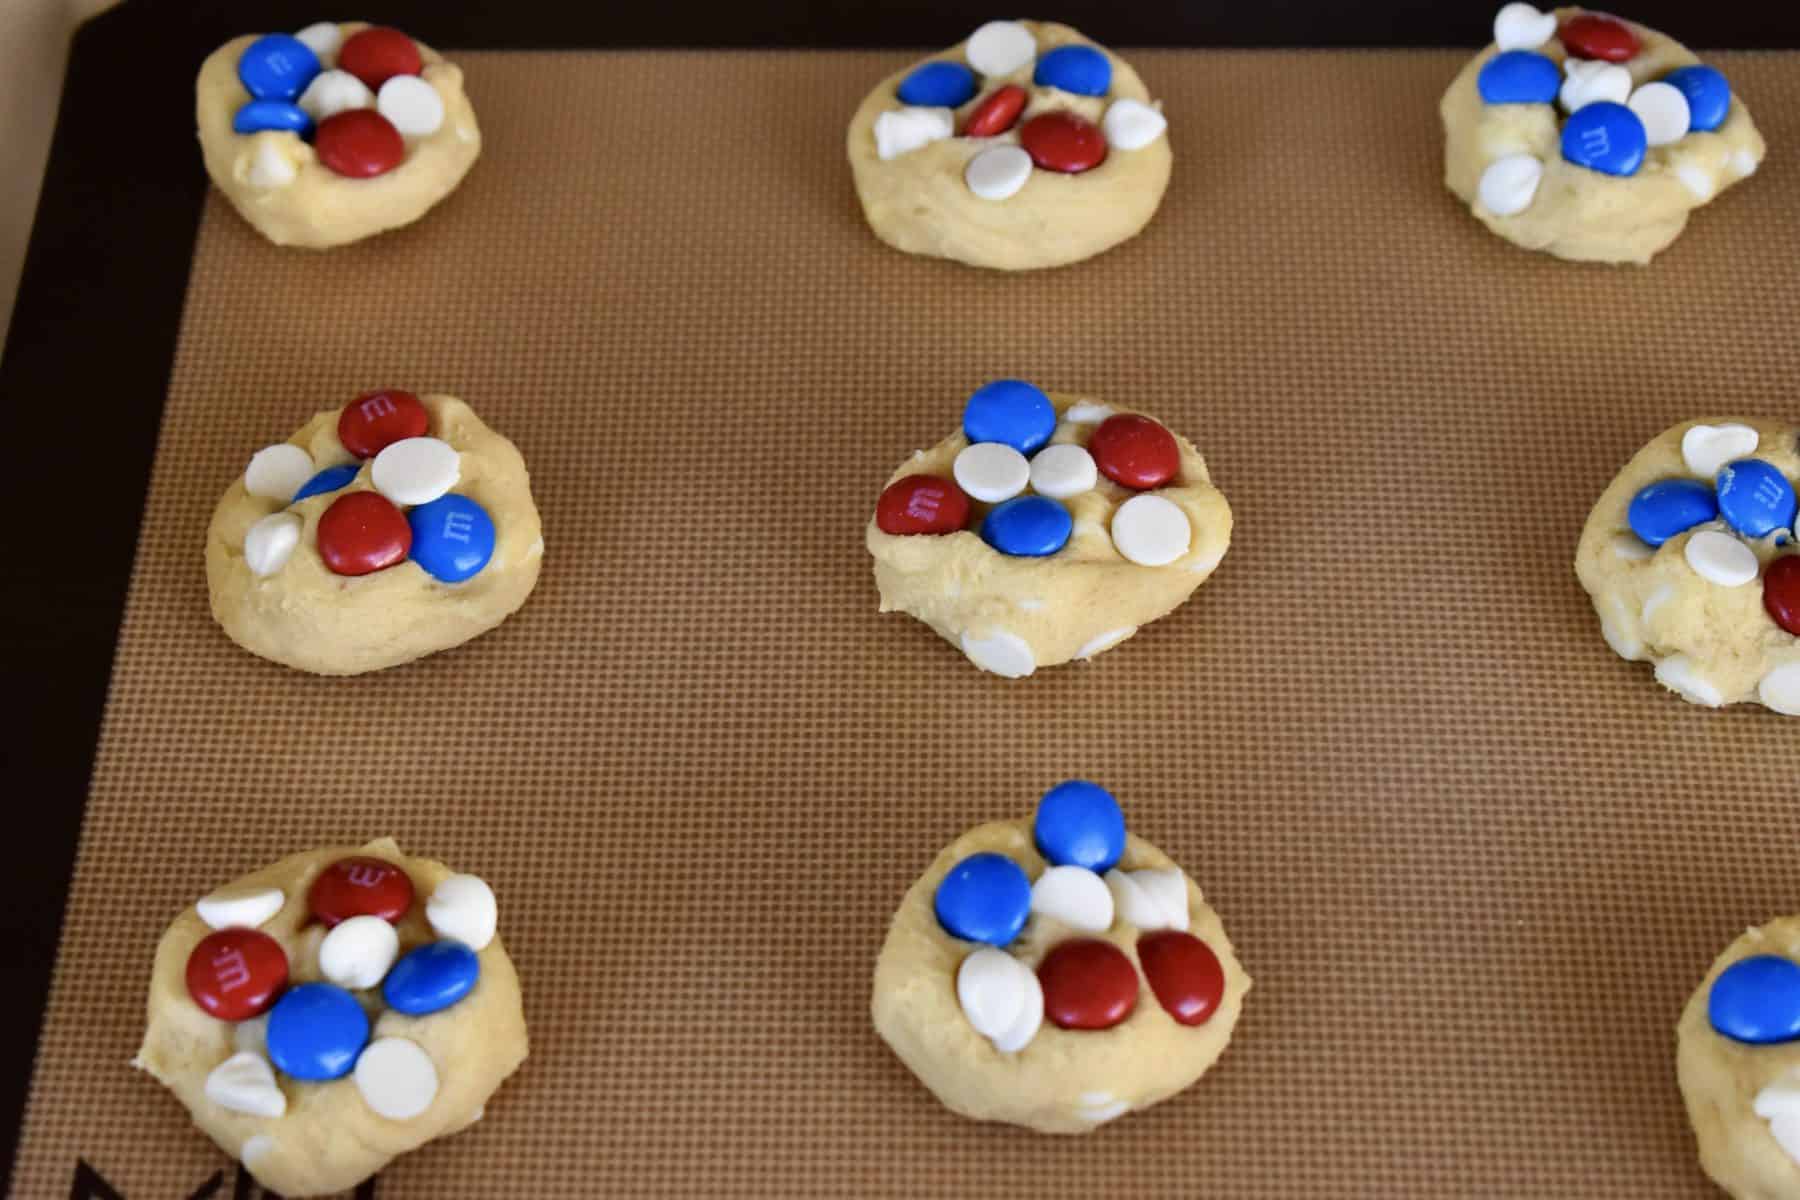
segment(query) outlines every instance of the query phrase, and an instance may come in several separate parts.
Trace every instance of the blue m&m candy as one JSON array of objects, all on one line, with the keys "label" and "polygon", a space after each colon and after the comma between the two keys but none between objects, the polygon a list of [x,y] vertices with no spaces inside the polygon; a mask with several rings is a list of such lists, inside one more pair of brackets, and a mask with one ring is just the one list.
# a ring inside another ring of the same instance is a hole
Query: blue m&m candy
[{"label": "blue m&m candy", "polygon": [[898,86],[897,95],[902,103],[913,106],[934,107],[960,107],[975,95],[977,84],[973,71],[959,62],[933,61],[922,65],[910,73]]},{"label": "blue m&m candy", "polygon": [[1057,47],[1040,57],[1035,69],[1033,82],[1039,87],[1053,87],[1066,92],[1088,96],[1104,96],[1110,88],[1112,73],[1111,63],[1105,54],[1093,46],[1074,44]]},{"label": "blue m&m candy", "polygon": [[268,130],[290,132],[305,136],[311,133],[313,123],[311,117],[296,105],[280,100],[252,100],[239,109],[233,120],[233,132],[244,135]]},{"label": "blue m&m candy", "polygon": [[1115,866],[1125,849],[1126,829],[1123,814],[1116,800],[1107,790],[1091,782],[1074,779],[1054,786],[1041,798],[1034,824],[1034,837],[1038,848],[1053,865],[1079,866],[1101,874]]},{"label": "blue m&m candy", "polygon": [[1716,69],[1702,63],[1675,69],[1662,79],[1682,92],[1688,101],[1690,112],[1690,129],[1694,131],[1715,131],[1725,120],[1730,111],[1731,89],[1726,77]]},{"label": "blue m&m candy", "polygon": [[1023,869],[1013,860],[999,853],[983,852],[968,857],[955,864],[939,885],[934,896],[934,911],[941,926],[954,937],[1004,948],[1017,937],[1029,916],[1032,886]]},{"label": "blue m&m candy", "polygon": [[1737,1041],[1756,1045],[1800,1040],[1800,965],[1786,958],[1770,955],[1758,955],[1739,960],[1725,969],[1715,980],[1708,997],[1708,1019],[1716,1032]]},{"label": "blue m&m candy", "polygon": [[1669,479],[1650,484],[1635,494],[1628,507],[1627,521],[1634,534],[1649,546],[1656,547],[1689,529],[1712,520],[1718,515],[1718,507],[1713,488],[1702,482],[1690,479]]},{"label": "blue m&m candy", "polygon": [[1759,538],[1775,531],[1793,527],[1797,507],[1795,490],[1779,469],[1761,459],[1742,459],[1728,464],[1719,470],[1716,493],[1719,513],[1734,530],[1750,538]]},{"label": "blue m&m candy", "polygon": [[476,984],[479,973],[479,960],[475,951],[461,941],[445,940],[419,946],[396,961],[385,978],[382,988],[383,999],[390,1008],[407,1015],[424,1015],[450,1007],[466,996]]},{"label": "blue m&m candy", "polygon": [[412,532],[411,559],[433,577],[445,583],[459,583],[479,573],[491,559],[496,541],[495,526],[483,507],[465,495],[447,494],[438,499],[413,508],[406,515]]},{"label": "blue m&m candy", "polygon": [[343,464],[321,470],[309,479],[294,495],[291,503],[296,503],[311,496],[329,493],[341,489],[351,483],[356,477],[360,469],[358,464]]},{"label": "blue m&m candy", "polygon": [[990,546],[1004,554],[1021,557],[1044,557],[1055,554],[1067,544],[1072,532],[1072,517],[1068,510],[1056,500],[1037,495],[1025,495],[1006,500],[991,510],[981,524],[980,536]]},{"label": "blue m&m candy", "polygon": [[1525,103],[1551,103],[1557,98],[1562,82],[1562,74],[1554,61],[1542,54],[1524,50],[1509,50],[1496,55],[1483,66],[1477,78],[1477,87],[1482,99],[1489,104]]},{"label": "blue m&m candy", "polygon": [[1561,144],[1563,157],[1573,164],[1614,176],[1629,176],[1635,174],[1643,163],[1648,146],[1647,133],[1642,120],[1625,105],[1601,100],[1585,106],[1571,115],[1563,130]]},{"label": "blue m&m candy", "polygon": [[364,1009],[350,992],[333,984],[315,982],[298,985],[285,993],[270,1010],[265,1037],[270,1060],[280,1071],[296,1079],[311,1081],[333,1080],[349,1073],[370,1035],[370,1024]]},{"label": "blue m&m candy", "polygon": [[973,392],[965,407],[962,427],[970,443],[999,442],[1029,456],[1048,442],[1055,431],[1057,415],[1048,397],[1040,388],[1019,380],[999,380],[984,385]]},{"label": "blue m&m candy", "polygon": [[321,63],[313,50],[295,37],[283,34],[271,34],[260,37],[244,50],[238,62],[238,77],[245,87],[256,99],[290,101],[298,97],[321,71]]}]

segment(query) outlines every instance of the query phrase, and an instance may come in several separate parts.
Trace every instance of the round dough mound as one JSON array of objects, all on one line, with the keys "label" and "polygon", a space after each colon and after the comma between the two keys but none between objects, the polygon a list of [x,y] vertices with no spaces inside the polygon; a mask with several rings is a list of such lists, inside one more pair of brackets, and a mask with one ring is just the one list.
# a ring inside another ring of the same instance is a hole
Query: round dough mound
[{"label": "round dough mound", "polygon": [[[1478,93],[1477,78],[1483,66],[1500,51],[1492,43],[1455,78],[1439,105],[1447,137],[1445,176],[1447,185],[1490,230],[1516,245],[1570,260],[1646,264],[1681,233],[1691,212],[1758,168],[1767,147],[1734,89],[1729,115],[1715,131],[1692,131],[1671,145],[1650,147],[1637,174],[1619,178],[1570,163],[1561,156],[1561,128],[1567,117],[1557,104],[1486,104]],[[1478,200],[1482,174],[1495,160],[1515,154],[1530,154],[1542,163],[1543,175],[1531,204],[1515,215],[1499,216]],[[1642,50],[1625,64],[1635,88],[1700,60],[1672,38],[1632,22],[1625,22],[1638,37]],[[1561,65],[1566,57],[1561,41],[1555,37],[1536,50]],[[1558,27],[1588,10],[1572,7],[1555,9]]]},{"label": "round dough mound", "polygon": [[[288,505],[248,493],[241,474],[218,502],[207,534],[206,563],[213,614],[231,640],[260,657],[321,675],[349,675],[395,666],[459,644],[490,630],[522,606],[537,582],[543,551],[542,530],[523,459],[511,441],[487,427],[465,403],[448,395],[421,396],[430,418],[429,433],[460,452],[460,478],[452,490],[479,503],[494,521],[496,537],[492,559],[476,576],[456,585],[439,582],[410,560],[361,577],[339,576],[327,568],[316,547],[318,519],[337,498],[356,490],[372,490],[369,459],[348,487]],[[258,520],[285,509],[303,518],[300,542],[280,571],[260,579],[249,569],[244,556],[245,533]],[[309,452],[317,469],[357,461],[336,436],[340,409],[321,411],[287,440]]]},{"label": "round dough mound", "polygon": [[1800,1168],[1771,1135],[1769,1122],[1753,1111],[1754,1098],[1769,1084],[1800,1071],[1800,1042],[1765,1045],[1743,1044],[1714,1032],[1708,1017],[1708,997],[1714,981],[1728,966],[1745,957],[1770,954],[1800,960],[1800,917],[1788,917],[1748,930],[1719,956],[1686,1005],[1677,1027],[1677,1076],[1689,1117],[1696,1135],[1702,1168],[1718,1185],[1739,1200],[1789,1200],[1800,1193]]},{"label": "round dough mound", "polygon": [[1088,44],[1105,53],[1112,66],[1111,89],[1104,98],[1078,95],[1033,85],[1034,60],[1009,75],[982,78],[975,97],[953,113],[957,129],[982,99],[1007,83],[1024,87],[1031,98],[1012,129],[992,138],[947,137],[885,161],[879,157],[874,127],[879,116],[903,107],[896,94],[897,85],[926,60],[966,63],[965,42],[884,79],[858,108],[848,131],[848,152],[857,192],[870,227],[886,243],[908,253],[947,258],[975,266],[1019,270],[1059,266],[1087,259],[1137,235],[1151,220],[1167,187],[1172,160],[1166,132],[1139,150],[1110,147],[1103,163],[1077,175],[1034,168],[1022,188],[1005,200],[982,199],[965,183],[965,168],[979,152],[997,145],[1018,145],[1018,127],[1046,111],[1072,111],[1099,126],[1110,104],[1124,98],[1155,106],[1145,85],[1129,64],[1066,25],[1021,21],[1036,37],[1039,55],[1064,44]]},{"label": "round dough mound", "polygon": [[[237,76],[238,57],[260,35],[245,35],[226,43],[204,61],[196,83],[196,120],[206,168],[213,182],[248,223],[277,245],[327,249],[415,222],[458,186],[481,152],[481,134],[463,86],[463,71],[414,38],[424,64],[422,78],[434,88],[444,103],[444,122],[433,135],[406,137],[406,158],[394,170],[368,180],[343,177],[321,164],[311,144],[292,132],[265,131],[241,136],[232,129],[237,110],[252,98]],[[346,38],[369,25],[365,22],[344,22],[339,27]]]},{"label": "round dough mound", "polygon": [[[1149,493],[1132,492],[1101,475],[1094,489],[1062,502],[1074,518],[1074,532],[1061,552],[1042,558],[1008,556],[987,545],[976,531],[991,505],[971,501],[972,518],[964,531],[946,535],[889,535],[871,519],[865,531],[884,612],[903,611],[926,623],[984,669],[1016,677],[1073,659],[1089,659],[1125,641],[1142,626],[1176,609],[1216,570],[1229,545],[1233,515],[1224,497],[1211,483],[1205,462],[1193,444],[1170,428],[1182,455],[1178,481]],[[1113,513],[1125,500],[1140,494],[1160,495],[1179,506],[1188,518],[1192,538],[1187,553],[1164,567],[1134,564],[1117,552],[1109,532]],[[1050,444],[1087,444],[1101,420],[1135,411],[1050,392],[1059,420]],[[930,474],[950,478],[956,456],[970,443],[961,430],[929,450],[916,452],[889,477],[889,485],[909,475]]]},{"label": "round dough mound", "polygon": [[[1760,444],[1751,456],[1775,466],[1791,483],[1800,477],[1800,434],[1789,424],[1734,417],[1684,422],[1662,433],[1628,463],[1598,500],[1580,538],[1575,566],[1578,578],[1593,600],[1606,642],[1624,659],[1654,663],[1657,680],[1691,702],[1714,707],[1738,702],[1767,703],[1769,695],[1792,694],[1792,684],[1766,694],[1761,687],[1775,669],[1800,663],[1800,640],[1776,626],[1764,606],[1760,579],[1738,587],[1723,587],[1701,577],[1689,566],[1684,549],[1693,535],[1708,530],[1731,531],[1717,519],[1675,536],[1653,550],[1633,533],[1626,518],[1631,500],[1643,487],[1662,479],[1703,479],[1688,468],[1682,452],[1683,435],[1696,425],[1741,424],[1757,429]],[[1757,540],[1743,539],[1764,567],[1780,553],[1776,533]]]},{"label": "round dough mound", "polygon": [[[201,1010],[186,991],[185,966],[194,947],[211,931],[192,906],[175,919],[157,947],[148,1005],[148,1027],[134,1065],[158,1079],[185,1104],[199,1128],[271,1190],[292,1198],[349,1190],[400,1155],[475,1123],[497,1087],[523,1063],[528,1048],[518,975],[498,935],[479,952],[480,977],[474,989],[452,1007],[418,1018],[383,1008],[377,992],[358,993],[372,1014],[371,1038],[404,1037],[423,1047],[437,1070],[438,1090],[428,1109],[408,1121],[380,1118],[365,1105],[352,1074],[329,1082],[301,1082],[274,1074],[288,1101],[284,1117],[253,1116],[223,1108],[205,1096],[205,1082],[212,1069],[242,1049],[262,1051],[267,1015],[237,1024],[216,1019]],[[281,944],[289,959],[291,984],[321,980],[317,953],[326,930],[308,916],[307,893],[317,875],[334,861],[354,855],[381,857],[404,868],[416,888],[413,907],[397,926],[401,953],[437,938],[425,918],[425,902],[452,870],[440,862],[405,856],[393,840],[383,838],[359,848],[335,847],[296,854],[240,879],[221,892],[277,887],[285,893],[284,907],[259,928]]]},{"label": "round dough mound", "polygon": [[[1144,980],[1136,953],[1137,929],[1118,917],[1104,934],[1077,933],[1053,918],[1035,913],[1006,952],[1034,970],[1050,949],[1070,937],[1102,937],[1120,948],[1138,971],[1140,990],[1134,1010],[1122,1023],[1103,1031],[1064,1031],[1046,1018],[1029,1044],[1016,1054],[1001,1053],[965,1019],[957,994],[957,973],[963,959],[978,947],[949,935],[936,920],[933,894],[955,864],[971,854],[994,851],[1012,858],[1034,881],[1048,865],[1033,843],[1030,820],[981,824],[944,850],[901,901],[880,954],[874,976],[872,1012],[875,1029],[913,1073],[952,1111],[974,1119],[1003,1121],[1050,1133],[1084,1133],[1128,1111],[1142,1110],[1191,1085],[1217,1061],[1230,1040],[1251,981],[1238,962],[1220,921],[1190,877],[1186,881],[1191,933],[1209,946],[1224,969],[1225,987],[1218,1009],[1200,1026],[1181,1026],[1164,1010]],[[1177,867],[1158,848],[1130,834],[1118,869],[1128,871]]]}]

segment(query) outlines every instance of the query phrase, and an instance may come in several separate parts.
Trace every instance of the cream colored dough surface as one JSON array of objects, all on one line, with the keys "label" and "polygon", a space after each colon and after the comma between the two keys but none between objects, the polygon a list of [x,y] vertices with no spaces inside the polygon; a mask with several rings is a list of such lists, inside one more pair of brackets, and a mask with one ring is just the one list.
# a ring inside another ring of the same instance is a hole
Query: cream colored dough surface
[{"label": "cream colored dough surface", "polygon": [[[1516,245],[1570,260],[1644,264],[1673,241],[1686,225],[1689,213],[1758,169],[1766,146],[1735,89],[1726,122],[1712,132],[1691,132],[1671,145],[1650,147],[1640,171],[1629,177],[1614,177],[1567,162],[1561,154],[1561,127],[1566,116],[1556,104],[1486,104],[1476,88],[1480,69],[1499,52],[1492,43],[1460,72],[1439,105],[1446,134],[1445,183],[1489,229]],[[1543,163],[1543,176],[1532,203],[1516,215],[1497,216],[1478,200],[1478,187],[1485,169],[1496,160],[1514,154],[1531,154]],[[1627,20],[1640,40],[1641,52],[1626,64],[1635,88],[1701,60],[1668,36]],[[1561,65],[1567,55],[1555,36],[1537,51]],[[1587,9],[1555,9],[1559,26]]]},{"label": "cream colored dough surface", "polygon": [[[1762,701],[1760,686],[1774,669],[1800,662],[1800,641],[1777,626],[1764,609],[1761,579],[1736,587],[1724,587],[1702,578],[1688,564],[1684,548],[1696,532],[1729,528],[1716,520],[1675,536],[1653,551],[1632,532],[1626,517],[1631,499],[1646,485],[1668,478],[1700,478],[1686,467],[1681,448],[1683,434],[1694,425],[1745,424],[1758,430],[1759,444],[1752,457],[1771,463],[1791,481],[1800,476],[1800,457],[1794,425],[1731,416],[1684,422],[1659,435],[1624,467],[1595,505],[1580,538],[1575,566],[1579,580],[1592,598],[1606,642],[1625,659],[1653,663],[1658,680],[1687,700],[1711,706]],[[1764,567],[1780,553],[1773,535],[1754,541],[1745,539]]]},{"label": "cream colored dough surface", "polygon": [[852,119],[847,140],[856,189],[870,227],[885,243],[908,253],[951,259],[972,265],[1009,270],[1055,267],[1090,258],[1134,236],[1150,222],[1167,187],[1172,160],[1167,132],[1140,150],[1110,148],[1103,163],[1077,175],[1034,169],[1021,190],[1005,200],[984,200],[969,189],[963,175],[970,160],[989,146],[1018,143],[1017,126],[1044,111],[1070,110],[1098,125],[1109,104],[1122,97],[1156,105],[1131,65],[1066,25],[1023,21],[1037,38],[1039,55],[1058,46],[1077,43],[1103,50],[1113,66],[1112,87],[1105,97],[1080,96],[1032,84],[1035,61],[1007,76],[981,77],[975,97],[954,112],[958,129],[980,100],[1008,82],[1026,88],[1031,97],[1013,130],[993,138],[951,137],[884,161],[878,156],[873,126],[882,113],[902,107],[895,90],[911,71],[926,61],[966,61],[966,42],[887,77],[869,94]]},{"label": "cream colored dough surface", "polygon": [[[484,424],[467,405],[452,396],[421,396],[430,418],[429,436],[444,440],[460,453],[460,478],[450,491],[472,498],[487,511],[497,529],[490,563],[474,577],[457,584],[440,583],[411,560],[368,575],[347,578],[328,570],[316,547],[318,519],[335,499],[356,490],[371,490],[369,459],[347,488],[287,505],[248,493],[241,472],[217,504],[206,538],[206,567],[213,614],[231,640],[260,657],[317,674],[348,675],[390,667],[459,644],[492,629],[521,606],[536,585],[543,553],[542,529],[524,460],[510,441]],[[300,543],[282,569],[267,577],[255,576],[244,561],[244,534],[257,520],[285,509],[303,518]],[[308,451],[317,469],[357,461],[336,436],[341,408],[321,412],[286,440]]]},{"label": "cream colored dough surface", "polygon": [[1752,1111],[1755,1098],[1765,1086],[1800,1070],[1800,1042],[1769,1045],[1745,1045],[1714,1032],[1708,1018],[1708,997],[1714,980],[1731,964],[1746,957],[1769,954],[1800,960],[1800,917],[1786,917],[1747,931],[1720,955],[1686,1005],[1677,1028],[1677,1079],[1697,1141],[1701,1167],[1720,1187],[1739,1200],[1792,1200],[1800,1195],[1800,1169],[1770,1134],[1769,1122]]},{"label": "cream colored dough surface", "polygon": [[[400,1155],[480,1120],[490,1096],[524,1061],[528,1048],[518,975],[498,935],[479,954],[480,973],[475,988],[453,1007],[414,1018],[381,1007],[378,988],[358,994],[372,1015],[371,1038],[403,1037],[425,1049],[436,1070],[440,1086],[429,1108],[409,1121],[381,1118],[365,1104],[352,1074],[330,1082],[303,1082],[274,1074],[288,1101],[284,1117],[253,1116],[224,1109],[204,1095],[205,1079],[216,1066],[243,1048],[260,1050],[267,1015],[236,1024],[208,1016],[191,998],[184,983],[187,957],[210,930],[191,905],[171,925],[156,949],[144,1041],[134,1064],[174,1091],[203,1132],[251,1171],[263,1186],[290,1198],[348,1190]],[[441,862],[405,856],[391,838],[360,847],[333,847],[297,854],[238,880],[221,891],[278,887],[286,894],[282,910],[259,928],[280,942],[289,959],[292,984],[321,980],[317,953],[325,928],[310,919],[306,895],[318,873],[335,861],[354,855],[377,857],[402,866],[416,887],[413,907],[397,926],[402,953],[436,938],[425,917],[425,904],[438,884],[454,872]]]},{"label": "cream colored dough surface", "polygon": [[[1212,485],[1205,462],[1194,445],[1170,427],[1181,452],[1180,474],[1172,484],[1148,493],[1135,493],[1101,476],[1095,489],[1062,502],[1075,520],[1069,543],[1055,555],[1039,558],[1007,556],[985,544],[976,531],[991,505],[972,501],[969,528],[949,535],[889,535],[871,518],[865,533],[884,612],[903,611],[922,621],[967,654],[965,637],[977,641],[1008,634],[1029,646],[1034,669],[1092,657],[1123,642],[1143,626],[1177,608],[1219,565],[1231,541],[1232,513],[1223,495]],[[1178,505],[1188,518],[1192,535],[1188,552],[1166,566],[1144,566],[1127,561],[1115,548],[1108,529],[1118,505],[1137,494],[1157,494]],[[970,443],[960,431],[928,450],[917,451],[890,476],[888,483],[919,473],[951,478],[954,459]],[[1072,406],[1097,403],[1066,394],[1048,393],[1060,419],[1051,443],[1087,444],[1099,423],[1069,421],[1066,415]],[[1110,413],[1125,414],[1135,411],[1107,404]]]},{"label": "cream colored dough surface", "polygon": [[[1049,1133],[1084,1133],[1125,1112],[1144,1109],[1191,1085],[1215,1063],[1229,1042],[1251,982],[1236,958],[1220,920],[1191,878],[1186,878],[1191,933],[1211,949],[1224,969],[1225,989],[1218,1009],[1200,1026],[1181,1026],[1167,1014],[1145,981],[1136,953],[1137,930],[1118,916],[1105,934],[1077,933],[1053,918],[1033,913],[1019,938],[1005,950],[1033,970],[1049,951],[1069,937],[1101,937],[1116,944],[1138,970],[1139,996],[1132,1014],[1111,1030],[1064,1031],[1046,1019],[1030,1043],[1016,1053],[1002,1053],[968,1023],[958,1000],[955,977],[963,959],[978,947],[945,933],[934,915],[934,892],[954,865],[973,853],[996,852],[1012,858],[1034,881],[1048,866],[1034,845],[1029,820],[987,823],[972,830],[943,851],[906,894],[892,922],[876,966],[871,1010],[876,1031],[912,1071],[950,1110],[973,1119],[1009,1122]],[[1125,871],[1178,866],[1148,842],[1130,835],[1118,868]]]},{"label": "cream colored dough surface", "polygon": [[[457,187],[480,153],[481,134],[463,86],[463,71],[414,38],[425,66],[422,75],[443,100],[445,117],[438,131],[425,137],[406,136],[406,156],[399,166],[380,176],[362,180],[341,176],[321,164],[311,145],[292,132],[266,131],[240,136],[231,127],[237,110],[252,98],[237,77],[237,63],[242,51],[260,35],[245,35],[225,44],[204,61],[195,87],[198,133],[209,177],[247,222],[277,245],[324,249],[345,244],[414,222]],[[275,159],[291,167],[291,183],[268,185],[257,169],[270,170]],[[366,22],[346,22],[340,26],[346,37],[368,26]]]}]

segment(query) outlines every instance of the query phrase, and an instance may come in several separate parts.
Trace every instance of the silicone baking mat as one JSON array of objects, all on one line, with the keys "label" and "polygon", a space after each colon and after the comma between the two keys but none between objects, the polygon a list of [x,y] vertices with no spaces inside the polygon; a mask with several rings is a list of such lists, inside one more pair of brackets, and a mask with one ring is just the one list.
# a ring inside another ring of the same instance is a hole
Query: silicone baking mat
[{"label": "silicone baking mat", "polygon": [[[381,1196],[1705,1195],[1673,1080],[1673,1022],[1710,959],[1746,925],[1796,910],[1794,725],[1759,711],[1710,712],[1678,702],[1606,648],[1570,565],[1588,505],[1640,444],[1685,415],[1790,413],[1799,366],[1799,57],[1719,55],[1775,148],[1762,175],[1707,209],[1651,270],[1572,267],[1501,244],[1442,191],[1436,103],[1461,54],[1155,53],[1133,56],[1170,113],[1178,165],[1163,211],[1140,239],[1081,267],[1011,278],[889,252],[862,225],[843,158],[843,128],[867,87],[906,60],[898,54],[482,54],[463,57],[487,146],[467,185],[416,228],[322,256],[266,246],[214,197],[206,209],[15,1186],[21,1196],[65,1195],[79,1159],[127,1197],[187,1195],[230,1167],[154,1082],[131,1071],[153,945],[169,919],[209,887],[302,847],[382,835],[490,878],[525,986],[533,1055],[473,1130],[399,1161],[378,1179]],[[1136,829],[1182,862],[1221,911],[1255,982],[1237,1038],[1215,1072],[1177,1099],[1076,1140],[968,1123],[943,1112],[870,1031],[867,987],[890,911],[937,850],[975,822],[1028,812],[1045,786],[1072,775],[1106,782]],[[862,526],[891,467],[952,430],[971,387],[1007,374],[1147,409],[1195,440],[1237,513],[1236,539],[1218,575],[1184,608],[1101,660],[1010,683],[979,673],[917,622],[878,614]],[[455,392],[520,444],[531,466],[549,550],[537,595],[502,629],[454,652],[361,679],[319,680],[264,663],[231,646],[209,620],[200,551],[211,505],[252,450],[373,385]]]}]

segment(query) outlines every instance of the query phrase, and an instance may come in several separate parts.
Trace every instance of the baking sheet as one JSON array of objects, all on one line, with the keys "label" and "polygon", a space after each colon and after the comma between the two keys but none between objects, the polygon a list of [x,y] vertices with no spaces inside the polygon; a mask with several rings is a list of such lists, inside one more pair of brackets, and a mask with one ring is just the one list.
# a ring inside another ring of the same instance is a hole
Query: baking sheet
[{"label": "baking sheet", "polygon": [[[1798,56],[1718,55],[1772,145],[1762,176],[1725,196],[1649,270],[1575,267],[1508,248],[1442,191],[1436,104],[1460,53],[1155,52],[1130,55],[1171,116],[1176,175],[1162,212],[1140,239],[1083,266],[1014,278],[896,255],[862,227],[842,151],[843,128],[866,89],[904,61],[894,54],[461,54],[487,145],[466,186],[415,228],[322,256],[266,246],[213,196],[205,214],[14,1188],[22,1196],[65,1195],[80,1158],[128,1197],[187,1195],[229,1165],[154,1082],[131,1071],[153,946],[169,918],[211,886],[303,847],[382,835],[491,879],[524,985],[534,1053],[475,1128],[400,1161],[379,1177],[380,1196],[1457,1195],[1705,1196],[1673,1079],[1673,1022],[1707,964],[1745,925],[1795,910],[1793,725],[1758,711],[1709,712],[1680,703],[1606,649],[1570,566],[1585,512],[1619,465],[1666,424],[1704,412],[1789,413],[1799,364]],[[1078,774],[1114,788],[1130,822],[1199,880],[1257,980],[1235,1042],[1214,1073],[1177,1099],[1077,1140],[974,1125],[944,1113],[869,1030],[868,983],[888,914],[938,849],[976,822],[1026,813],[1049,783]],[[1006,374],[1156,412],[1199,444],[1237,516],[1233,551],[1191,603],[1102,659],[1013,684],[977,673],[919,623],[879,614],[861,529],[893,464],[950,431],[972,386]],[[352,680],[315,680],[249,657],[210,623],[200,551],[211,506],[252,450],[371,386],[457,393],[523,448],[546,524],[547,566],[534,599],[498,632],[417,665]]]}]

